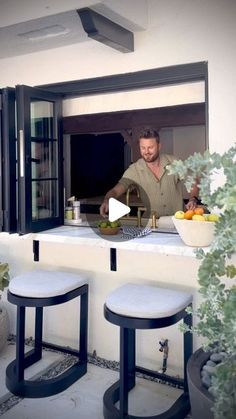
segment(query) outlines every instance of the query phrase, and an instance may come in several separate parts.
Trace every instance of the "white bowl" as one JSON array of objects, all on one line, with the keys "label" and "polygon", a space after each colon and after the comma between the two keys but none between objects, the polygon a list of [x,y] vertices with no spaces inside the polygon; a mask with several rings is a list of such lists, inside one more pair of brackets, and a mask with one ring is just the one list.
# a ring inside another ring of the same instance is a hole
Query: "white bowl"
[{"label": "white bowl", "polygon": [[179,219],[172,217],[172,219],[176,229],[184,243],[189,246],[196,247],[202,247],[209,246],[212,242],[214,238],[215,222]]}]

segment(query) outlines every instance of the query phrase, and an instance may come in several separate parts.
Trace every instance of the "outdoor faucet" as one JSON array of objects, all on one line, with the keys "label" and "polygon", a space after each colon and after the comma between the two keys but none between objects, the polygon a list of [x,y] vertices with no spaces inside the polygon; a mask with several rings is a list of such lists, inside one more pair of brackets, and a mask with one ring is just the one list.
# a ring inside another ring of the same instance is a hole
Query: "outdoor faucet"
[{"label": "outdoor faucet", "polygon": [[159,350],[159,351],[163,353],[163,359],[162,370],[158,372],[160,372],[165,373],[167,369],[167,362],[168,354],[169,350],[168,339],[161,339],[159,342],[160,347]]}]

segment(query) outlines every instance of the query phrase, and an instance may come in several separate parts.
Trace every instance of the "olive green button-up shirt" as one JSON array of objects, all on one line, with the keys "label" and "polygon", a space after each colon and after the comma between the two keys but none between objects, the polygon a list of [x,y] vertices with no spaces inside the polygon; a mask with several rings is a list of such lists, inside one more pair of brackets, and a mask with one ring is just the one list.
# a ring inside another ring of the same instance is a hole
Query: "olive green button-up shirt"
[{"label": "olive green button-up shirt", "polygon": [[150,209],[151,212],[156,211],[158,217],[163,216],[172,215],[179,210],[183,210],[183,199],[182,184],[177,175],[169,175],[167,171],[166,166],[172,163],[175,158],[174,156],[166,154],[160,154],[160,179],[157,179],[142,158],[130,165],[128,169],[124,173],[122,177],[118,182],[125,187],[126,191],[130,185],[134,184],[139,188],[141,200],[146,208]]}]

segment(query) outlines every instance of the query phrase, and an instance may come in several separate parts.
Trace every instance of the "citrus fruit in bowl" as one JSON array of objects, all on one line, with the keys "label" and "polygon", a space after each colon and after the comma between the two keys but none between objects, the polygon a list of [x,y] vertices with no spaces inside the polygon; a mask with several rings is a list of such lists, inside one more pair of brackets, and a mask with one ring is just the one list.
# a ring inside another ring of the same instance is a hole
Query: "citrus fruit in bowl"
[{"label": "citrus fruit in bowl", "polygon": [[180,236],[182,240],[186,245],[194,247],[204,247],[209,246],[212,242],[214,238],[215,226],[215,222],[210,221],[206,221],[206,219],[202,216],[198,215],[198,217],[202,217],[197,219],[197,214],[195,219],[194,216],[191,220],[187,219],[180,219],[173,216],[172,219],[176,229]]},{"label": "citrus fruit in bowl", "polygon": [[120,229],[120,222],[118,221],[111,222],[108,220],[101,220],[100,222],[99,220],[97,227],[98,225],[99,232],[104,235],[115,235],[119,233]]}]

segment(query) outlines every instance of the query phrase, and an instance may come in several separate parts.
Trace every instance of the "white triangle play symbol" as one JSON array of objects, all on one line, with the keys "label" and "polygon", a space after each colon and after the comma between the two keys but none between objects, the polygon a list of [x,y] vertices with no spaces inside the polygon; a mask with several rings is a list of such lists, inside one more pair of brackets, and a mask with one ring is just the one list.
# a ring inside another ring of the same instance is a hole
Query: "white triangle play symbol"
[{"label": "white triangle play symbol", "polygon": [[110,198],[109,201],[109,221],[111,222],[115,221],[130,212],[130,207],[129,207],[117,200],[113,198]]}]

